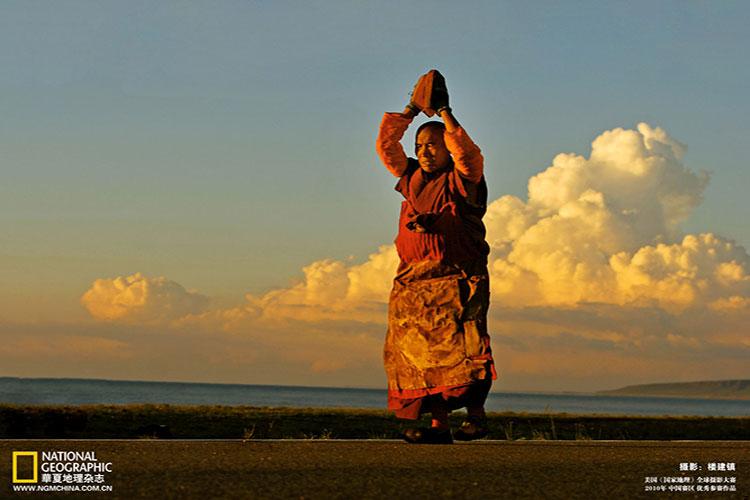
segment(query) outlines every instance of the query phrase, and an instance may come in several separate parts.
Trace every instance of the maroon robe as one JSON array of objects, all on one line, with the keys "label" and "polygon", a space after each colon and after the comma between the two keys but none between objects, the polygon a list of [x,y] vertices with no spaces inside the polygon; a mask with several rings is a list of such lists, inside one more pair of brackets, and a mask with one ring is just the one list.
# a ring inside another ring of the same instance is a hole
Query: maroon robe
[{"label": "maroon robe", "polygon": [[400,263],[389,300],[388,330],[384,348],[384,362],[388,380],[388,406],[400,418],[414,419],[431,410],[431,402],[436,398],[442,398],[451,409],[484,402],[492,381],[497,378],[487,330],[487,312],[489,305],[489,278],[487,268],[488,245],[485,240],[485,229],[481,220],[486,210],[487,194],[486,184],[482,176],[476,184],[463,179],[452,163],[441,172],[425,173],[416,160],[410,158],[396,188],[405,198],[402,205],[396,242]]}]

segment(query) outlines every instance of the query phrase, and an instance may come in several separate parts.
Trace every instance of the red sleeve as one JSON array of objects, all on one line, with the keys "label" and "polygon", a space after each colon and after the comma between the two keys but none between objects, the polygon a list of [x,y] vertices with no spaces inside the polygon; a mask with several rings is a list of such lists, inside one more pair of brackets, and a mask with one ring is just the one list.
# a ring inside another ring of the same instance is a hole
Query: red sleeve
[{"label": "red sleeve", "polygon": [[376,143],[376,150],[381,160],[385,166],[394,176],[399,177],[403,176],[407,169],[408,162],[407,157],[400,142],[406,130],[412,121],[412,118],[405,117],[400,113],[385,113],[382,119]]},{"label": "red sleeve", "polygon": [[446,146],[450,152],[453,158],[455,167],[460,176],[472,183],[478,183],[482,177],[483,171],[483,157],[480,149],[471,139],[462,127],[458,127],[455,131],[451,133],[446,130],[444,135]]}]

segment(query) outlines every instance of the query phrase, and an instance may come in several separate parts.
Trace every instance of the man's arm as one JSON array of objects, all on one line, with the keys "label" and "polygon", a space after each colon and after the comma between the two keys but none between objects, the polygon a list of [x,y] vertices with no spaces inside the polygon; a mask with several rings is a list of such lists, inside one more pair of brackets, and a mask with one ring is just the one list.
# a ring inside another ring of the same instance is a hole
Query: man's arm
[{"label": "man's arm", "polygon": [[446,106],[440,110],[439,114],[446,126],[446,130],[444,135],[445,143],[453,158],[455,167],[460,176],[472,183],[478,183],[483,175],[483,157],[480,149],[471,139],[454,117],[450,108]]},{"label": "man's arm", "polygon": [[406,130],[418,112],[413,107],[407,106],[402,113],[385,113],[382,119],[376,143],[376,150],[381,160],[385,166],[394,176],[399,177],[403,176],[406,172],[408,161],[407,157],[400,142]]}]

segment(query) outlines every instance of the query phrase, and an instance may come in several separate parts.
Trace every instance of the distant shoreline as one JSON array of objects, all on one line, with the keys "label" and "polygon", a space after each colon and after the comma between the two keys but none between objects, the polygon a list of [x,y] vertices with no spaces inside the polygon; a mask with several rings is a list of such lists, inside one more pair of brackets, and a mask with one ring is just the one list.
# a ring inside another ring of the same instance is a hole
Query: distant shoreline
[{"label": "distant shoreline", "polygon": [[658,383],[627,386],[619,389],[603,391],[598,391],[597,395],[648,397],[664,397],[725,400],[750,400],[750,380],[722,380],[718,381],[703,381],[676,383]]},{"label": "distant shoreline", "polygon": [[[750,380],[734,380],[706,381],[671,383],[659,383],[632,385],[610,390],[588,391],[557,391],[529,390],[525,391],[493,390],[491,394],[504,395],[528,394],[539,395],[587,396],[598,396],[653,397],[722,400],[750,400]],[[384,391],[385,387],[355,387],[315,386],[272,384],[262,384],[210,382],[170,381],[65,377],[38,377],[0,376],[0,382],[6,380],[61,381],[140,384],[168,384],[198,386],[276,388],[312,390],[318,389],[333,390]]]},{"label": "distant shoreline", "polygon": [[[350,390],[381,391],[386,391],[385,384],[379,387],[333,386],[317,386],[274,384],[262,384],[219,382],[206,382],[146,380],[69,377],[32,377],[10,376],[0,376],[0,382],[4,380],[62,381],[91,382],[144,384],[167,384],[201,386],[244,387],[275,388],[300,389]],[[490,392],[497,394],[524,394],[557,395],[594,396],[598,395],[598,391],[552,391],[536,390],[520,391],[503,390]]]}]

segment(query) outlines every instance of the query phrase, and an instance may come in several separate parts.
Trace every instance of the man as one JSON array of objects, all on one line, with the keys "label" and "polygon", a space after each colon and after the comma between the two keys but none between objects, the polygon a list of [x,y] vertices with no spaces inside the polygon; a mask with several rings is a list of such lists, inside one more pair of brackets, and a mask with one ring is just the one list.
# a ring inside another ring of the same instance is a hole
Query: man
[{"label": "man", "polygon": [[[448,417],[451,410],[466,407],[469,416],[453,436],[460,440],[480,439],[488,433],[484,405],[492,380],[497,379],[491,352],[486,319],[489,302],[489,280],[487,268],[488,247],[482,218],[486,210],[487,190],[483,174],[483,158],[480,151],[453,116],[442,76],[433,69],[435,80],[429,101],[410,102],[402,113],[384,113],[375,148],[386,168],[399,179],[395,189],[403,195],[396,245],[400,260],[389,302],[388,328],[384,349],[384,361],[388,382],[388,406],[399,418],[417,420],[422,413],[432,413],[431,428],[408,429],[403,437],[407,442],[438,444],[453,442]],[[426,122],[416,131],[415,158],[407,158],[399,141],[414,118],[422,111],[432,114],[434,109],[443,121]],[[424,76],[415,88],[413,96],[417,95]]]}]

